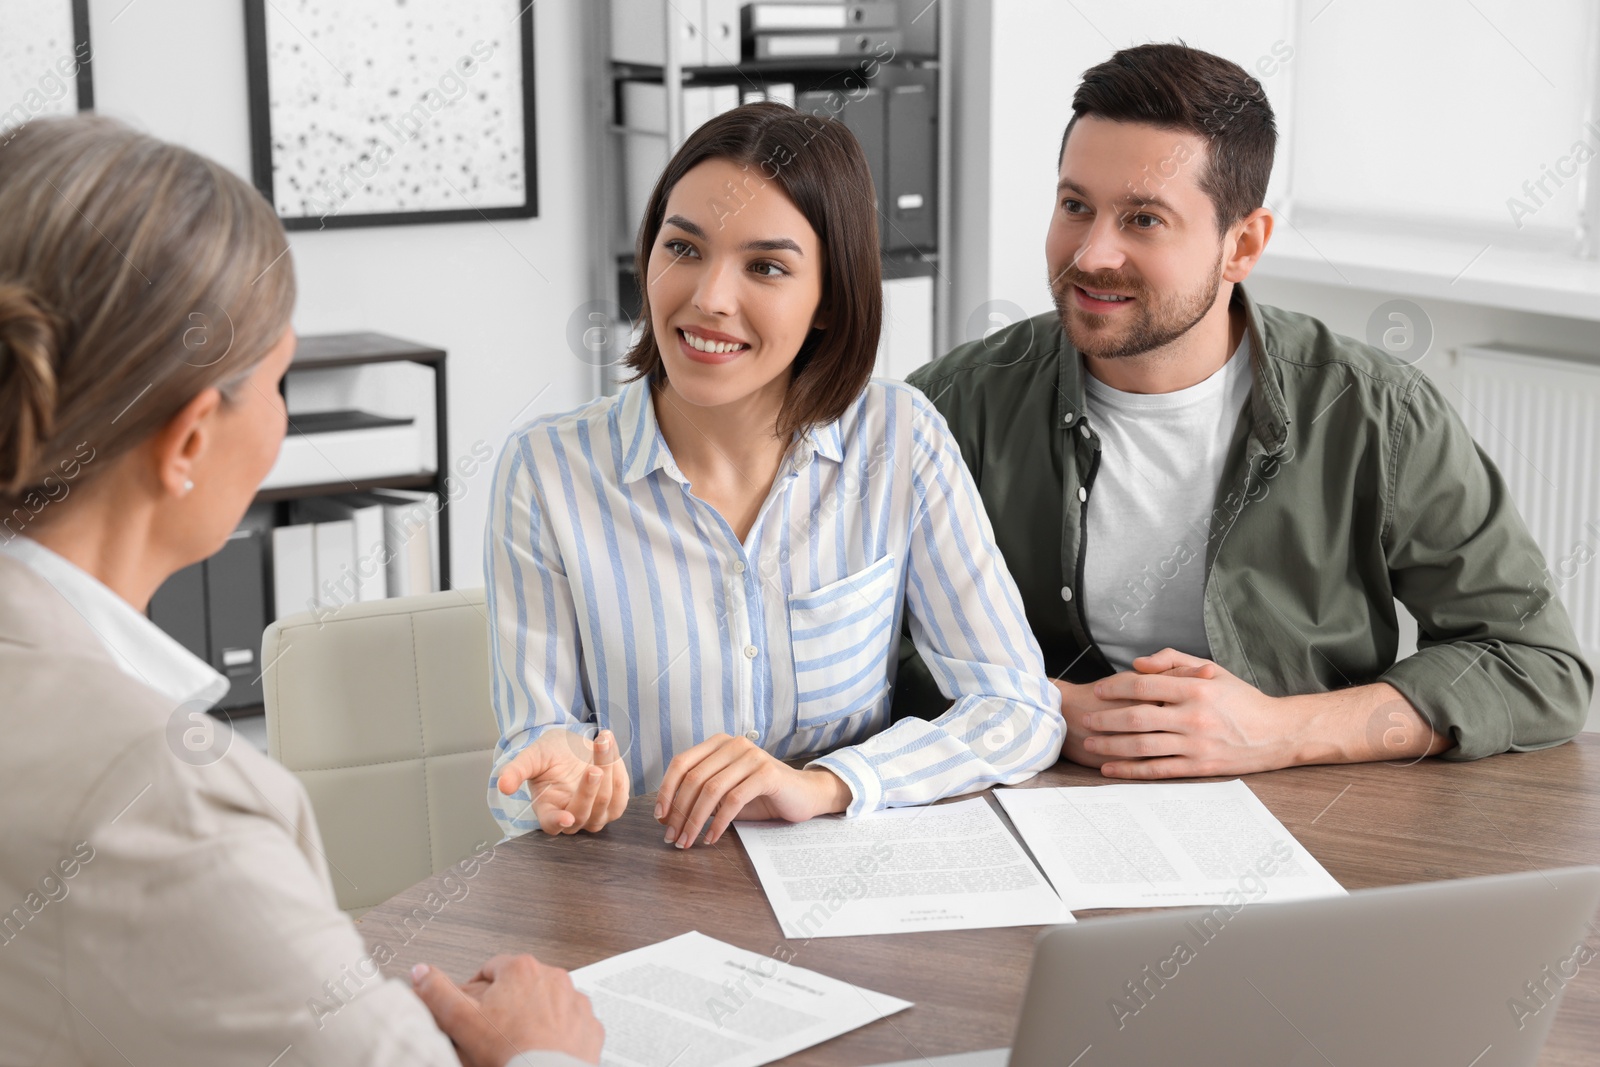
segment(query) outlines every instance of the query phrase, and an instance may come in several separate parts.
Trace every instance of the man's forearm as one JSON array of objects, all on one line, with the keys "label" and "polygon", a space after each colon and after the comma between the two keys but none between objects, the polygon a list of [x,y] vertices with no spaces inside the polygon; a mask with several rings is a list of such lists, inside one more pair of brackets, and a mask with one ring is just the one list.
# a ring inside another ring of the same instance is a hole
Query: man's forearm
[{"label": "man's forearm", "polygon": [[1415,759],[1444,752],[1454,744],[1449,738],[1434,731],[1423,715],[1394,686],[1381,682],[1334,691],[1283,698],[1295,712],[1300,726],[1294,754],[1294,764],[1354,763],[1400,759]]}]

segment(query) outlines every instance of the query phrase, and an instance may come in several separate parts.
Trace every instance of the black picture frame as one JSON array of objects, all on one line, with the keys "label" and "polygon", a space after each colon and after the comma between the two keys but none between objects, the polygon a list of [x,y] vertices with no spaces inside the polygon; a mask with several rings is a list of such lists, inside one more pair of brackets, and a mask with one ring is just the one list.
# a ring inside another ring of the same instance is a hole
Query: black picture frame
[{"label": "black picture frame", "polygon": [[89,0],[72,0],[75,54],[83,56],[78,65],[76,80],[78,110],[82,112],[94,110],[94,95],[92,71],[93,50],[90,37]]},{"label": "black picture frame", "polygon": [[[292,231],[531,218],[538,216],[537,123],[534,66],[534,3],[519,4],[518,52],[520,64],[521,134],[525,200],[521,205],[358,213],[333,212],[320,215],[278,215],[286,229]],[[253,183],[269,202],[277,206],[274,184],[273,131],[271,127],[271,77],[267,27],[268,0],[244,0],[246,30],[247,66]]]}]

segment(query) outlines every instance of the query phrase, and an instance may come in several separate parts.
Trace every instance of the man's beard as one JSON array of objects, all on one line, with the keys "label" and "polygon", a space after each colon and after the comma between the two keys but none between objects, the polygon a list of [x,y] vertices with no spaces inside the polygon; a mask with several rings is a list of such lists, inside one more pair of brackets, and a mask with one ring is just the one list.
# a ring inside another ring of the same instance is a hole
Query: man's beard
[{"label": "man's beard", "polygon": [[[1220,289],[1222,266],[1220,256],[1207,282],[1191,293],[1178,294],[1156,301],[1149,292],[1112,271],[1083,273],[1070,266],[1052,281],[1051,289],[1058,316],[1070,342],[1081,354],[1098,359],[1120,359],[1144,354],[1174,342],[1201,321],[1214,305]],[[1074,285],[1096,292],[1114,292],[1135,297],[1136,307],[1111,313],[1130,321],[1113,327],[1106,317],[1081,310],[1075,303]]]}]

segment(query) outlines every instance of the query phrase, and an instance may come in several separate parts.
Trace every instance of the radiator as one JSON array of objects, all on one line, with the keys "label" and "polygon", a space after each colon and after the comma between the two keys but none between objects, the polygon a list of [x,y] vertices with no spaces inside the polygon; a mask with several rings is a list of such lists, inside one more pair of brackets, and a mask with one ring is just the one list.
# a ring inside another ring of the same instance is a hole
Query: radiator
[{"label": "radiator", "polygon": [[1600,661],[1600,365],[1584,364],[1574,357],[1491,344],[1459,349],[1460,386],[1455,400],[1468,429],[1506,478],[1513,500],[1546,558],[1546,590],[1530,593],[1528,610],[1537,610],[1552,588],[1571,615],[1579,640],[1591,662]]}]

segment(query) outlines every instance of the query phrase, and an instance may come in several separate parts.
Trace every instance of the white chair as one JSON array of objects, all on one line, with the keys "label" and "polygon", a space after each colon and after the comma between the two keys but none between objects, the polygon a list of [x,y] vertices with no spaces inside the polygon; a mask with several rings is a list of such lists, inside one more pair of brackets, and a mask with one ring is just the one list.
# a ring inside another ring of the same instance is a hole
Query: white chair
[{"label": "white chair", "polygon": [[332,613],[292,615],[271,624],[263,636],[264,696],[269,753],[296,774],[311,798],[341,909],[357,913],[380,902],[503,836],[487,807],[486,787],[498,731],[490,700],[485,593],[478,588],[348,605]]}]

